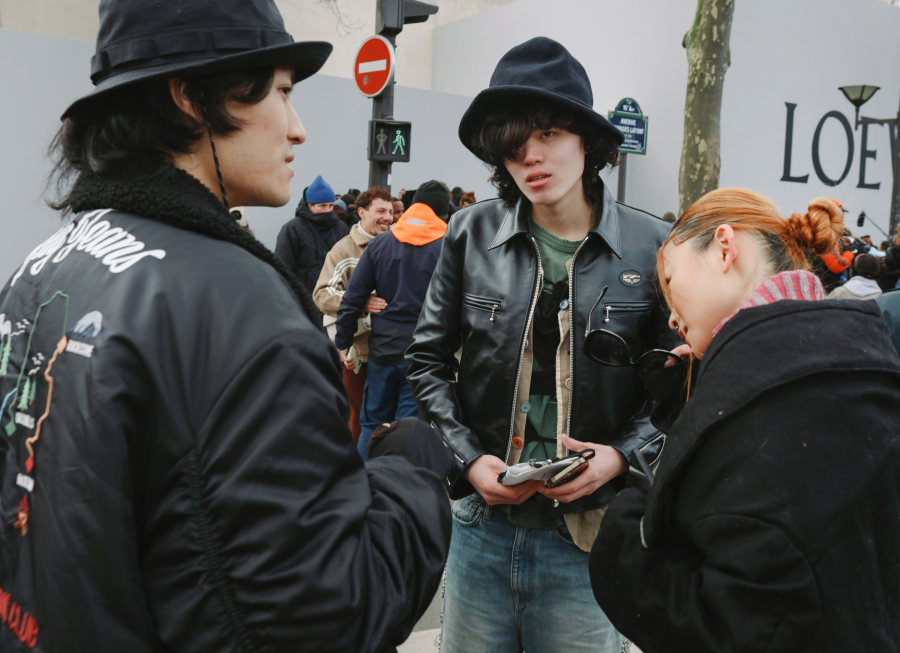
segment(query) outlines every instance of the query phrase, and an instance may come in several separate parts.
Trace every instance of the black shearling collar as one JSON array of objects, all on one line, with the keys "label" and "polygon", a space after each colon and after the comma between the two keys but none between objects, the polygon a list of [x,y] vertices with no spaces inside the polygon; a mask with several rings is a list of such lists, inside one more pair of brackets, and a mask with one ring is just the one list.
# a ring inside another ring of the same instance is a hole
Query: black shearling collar
[{"label": "black shearling collar", "polygon": [[69,197],[74,212],[108,208],[161,222],[237,245],[276,269],[289,283],[310,320],[321,329],[321,320],[307,288],[274,254],[252,235],[240,227],[220,200],[196,178],[159,157],[147,154],[122,160],[103,173],[88,171],[81,173],[73,186]]}]

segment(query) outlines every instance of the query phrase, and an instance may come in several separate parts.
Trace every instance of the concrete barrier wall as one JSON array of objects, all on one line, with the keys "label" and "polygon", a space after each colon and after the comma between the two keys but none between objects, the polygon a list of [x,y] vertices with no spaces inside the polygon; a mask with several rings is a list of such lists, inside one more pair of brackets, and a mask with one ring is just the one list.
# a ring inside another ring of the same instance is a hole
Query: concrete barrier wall
[{"label": "concrete barrier wall", "polygon": [[[720,186],[746,186],[770,196],[786,213],[805,209],[810,199],[824,195],[842,200],[854,219],[862,208],[886,231],[892,182],[891,150],[888,127],[871,126],[866,134],[865,180],[860,177],[864,129],[852,131],[849,141],[839,116],[824,117],[834,110],[852,124],[853,107],[838,90],[838,86],[868,84],[883,87],[863,109],[862,115],[880,118],[896,117],[900,95],[900,9],[880,0],[737,0],[731,39],[732,64],[726,75],[722,114],[722,161]],[[473,95],[485,87],[498,60],[508,49],[534,36],[545,35],[561,42],[584,64],[592,82],[596,110],[605,113],[624,97],[634,97],[649,118],[647,155],[629,157],[627,203],[657,214],[677,210],[687,64],[682,38],[693,22],[696,0],[554,0],[551,10],[545,0],[520,1],[435,28],[433,90]],[[805,182],[784,180],[788,103],[796,105],[792,133],[792,168],[788,177],[808,177]],[[826,180],[839,180],[849,160],[849,173],[834,187],[816,173],[815,157]],[[862,230],[878,241],[883,237],[869,225]],[[823,119],[818,146],[813,153],[814,133]],[[881,182],[878,189],[862,187]]]},{"label": "concrete barrier wall", "polygon": [[[45,152],[59,124],[59,117],[71,101],[90,91],[89,64],[95,46],[90,43],[57,37],[0,29],[0,207],[0,284],[4,283],[32,249],[59,227],[60,217],[44,204],[46,182],[52,166]],[[272,249],[281,225],[291,218],[304,188],[320,173],[341,195],[351,187],[365,189],[369,177],[366,156],[367,122],[371,115],[371,101],[360,95],[351,80],[319,75],[300,83],[291,98],[309,135],[306,143],[296,148],[291,203],[279,209],[249,208],[246,215],[259,240]],[[471,100],[464,96],[400,87],[396,88],[396,118],[413,122],[412,162],[393,166],[392,187],[395,193],[401,188],[414,189],[419,183],[434,178],[475,191],[479,200],[495,195],[484,166],[461,145],[456,135],[459,120]]]}]

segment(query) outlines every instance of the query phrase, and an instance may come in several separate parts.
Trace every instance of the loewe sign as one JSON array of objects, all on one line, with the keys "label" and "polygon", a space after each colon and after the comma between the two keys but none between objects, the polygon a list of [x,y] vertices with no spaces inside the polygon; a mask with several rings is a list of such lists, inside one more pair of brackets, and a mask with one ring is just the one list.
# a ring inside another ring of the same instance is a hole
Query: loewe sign
[{"label": "loewe sign", "polygon": [[[812,165],[817,176],[822,183],[829,186],[837,186],[847,178],[853,163],[855,151],[854,131],[850,122],[844,114],[838,111],[829,111],[820,119],[815,130],[812,142]],[[837,179],[833,179],[824,171],[820,159],[820,138],[823,128],[829,120],[837,121],[844,129],[846,136],[846,161],[843,171]],[[794,120],[796,104],[785,102],[787,108],[783,174],[780,181],[802,183],[808,183],[809,173],[796,175],[792,167]],[[869,126],[884,127],[881,125],[863,124],[858,131],[860,135],[859,174],[857,188],[878,190],[882,182],[866,180],[866,166],[869,159],[876,159],[877,149],[869,149]],[[896,166],[898,144],[896,126],[889,125],[889,137],[892,166]]]}]

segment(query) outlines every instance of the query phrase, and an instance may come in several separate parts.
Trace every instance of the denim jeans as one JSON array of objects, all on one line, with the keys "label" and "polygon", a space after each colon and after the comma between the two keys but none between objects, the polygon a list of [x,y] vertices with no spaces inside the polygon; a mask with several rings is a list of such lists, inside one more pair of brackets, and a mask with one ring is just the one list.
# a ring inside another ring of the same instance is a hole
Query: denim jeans
[{"label": "denim jeans", "polygon": [[561,652],[621,653],[625,639],[614,628],[596,602],[591,587],[588,569],[589,555],[572,543],[566,529],[546,530],[518,527],[509,523],[501,513],[486,511],[486,503],[476,494],[452,503],[453,527],[444,591],[441,653],[552,653]]},{"label": "denim jeans", "polygon": [[407,377],[407,365],[403,363],[389,366],[379,366],[370,360],[367,364],[367,377],[362,402],[360,417],[361,431],[357,447],[359,453],[363,460],[367,460],[367,446],[372,434],[378,426],[411,416],[415,417],[419,416]]}]

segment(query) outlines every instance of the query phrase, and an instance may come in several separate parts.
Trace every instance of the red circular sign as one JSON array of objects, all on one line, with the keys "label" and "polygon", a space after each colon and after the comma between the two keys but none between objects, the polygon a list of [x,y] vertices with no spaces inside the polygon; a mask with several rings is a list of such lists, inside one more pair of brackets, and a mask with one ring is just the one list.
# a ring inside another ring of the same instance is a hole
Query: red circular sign
[{"label": "red circular sign", "polygon": [[394,49],[388,40],[381,36],[373,36],[364,41],[355,57],[354,68],[354,78],[359,91],[367,97],[373,97],[382,93],[393,80],[395,61]]}]

